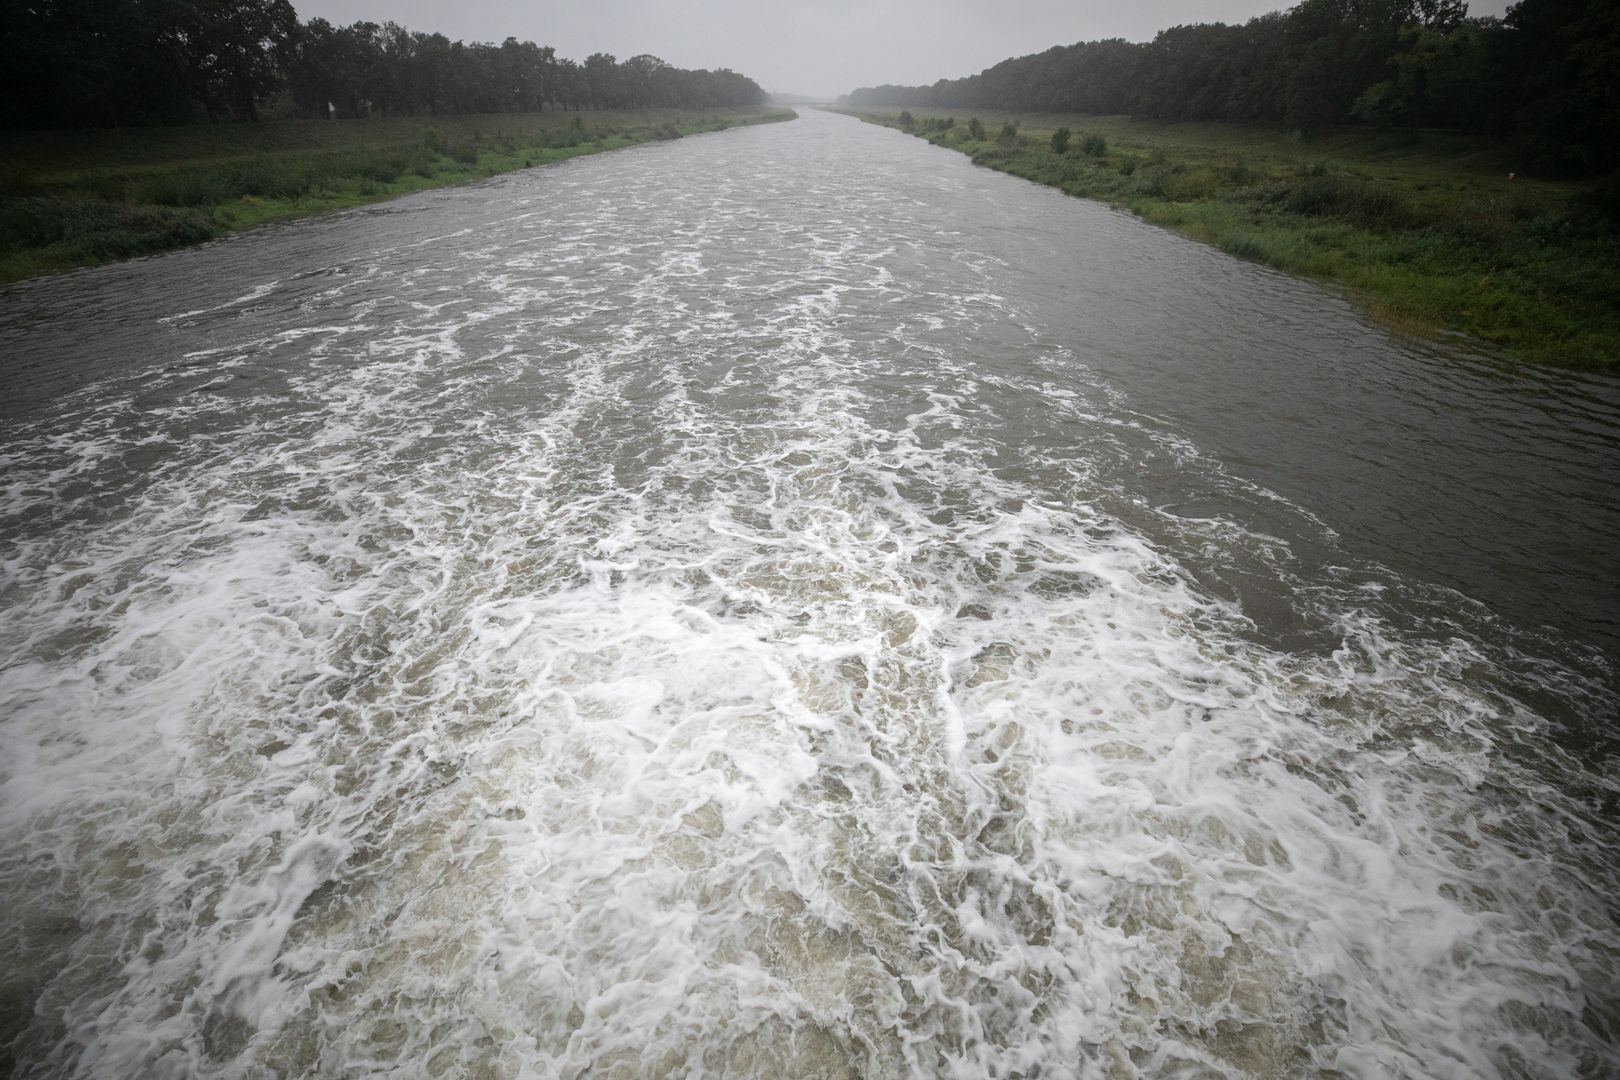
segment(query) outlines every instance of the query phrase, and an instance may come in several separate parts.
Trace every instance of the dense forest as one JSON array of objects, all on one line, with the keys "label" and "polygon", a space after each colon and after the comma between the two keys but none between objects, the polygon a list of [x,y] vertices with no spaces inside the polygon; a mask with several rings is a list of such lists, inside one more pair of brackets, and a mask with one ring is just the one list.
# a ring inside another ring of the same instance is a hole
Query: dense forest
[{"label": "dense forest", "polygon": [[8,59],[0,69],[0,128],[104,127],[228,119],[256,120],[270,103],[287,102],[303,116],[426,115],[596,109],[709,108],[763,104],[767,96],[754,81],[733,71],[679,70],[648,54],[622,61],[602,52],[578,62],[557,56],[553,48],[509,38],[500,44],[452,41],[441,34],[414,32],[391,22],[336,26],[317,18],[301,23],[288,0],[0,0],[0,49]]},{"label": "dense forest", "polygon": [[1116,39],[1056,47],[1039,54],[1006,60],[974,76],[921,86],[882,86],[857,90],[847,100],[855,108],[916,106],[1131,115],[1159,119],[1278,122],[1307,134],[1335,125],[1358,123],[1387,127],[1442,128],[1511,136],[1523,142],[1527,165],[1569,175],[1592,175],[1620,166],[1620,5],[1613,0],[1520,0],[1501,18],[1469,18],[1465,0],[1304,0],[1296,6],[1236,25],[1213,23],[1172,27],[1143,45]]}]

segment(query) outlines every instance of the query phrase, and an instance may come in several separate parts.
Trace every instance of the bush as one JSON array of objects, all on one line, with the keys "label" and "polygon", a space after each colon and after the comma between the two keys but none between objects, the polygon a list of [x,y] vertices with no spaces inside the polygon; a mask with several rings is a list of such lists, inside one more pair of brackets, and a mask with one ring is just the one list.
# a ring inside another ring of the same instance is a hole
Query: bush
[{"label": "bush", "polygon": [[1066,153],[1072,134],[1068,127],[1060,127],[1053,134],[1051,138],[1051,146],[1053,151],[1058,154]]},{"label": "bush", "polygon": [[309,174],[295,163],[260,161],[245,164],[237,168],[232,183],[233,193],[266,198],[297,198],[306,193],[311,185]]},{"label": "bush", "polygon": [[1005,123],[998,136],[998,142],[1004,145],[1010,145],[1016,141],[1018,133],[1016,124],[1010,123]]},{"label": "bush", "polygon": [[1576,197],[1574,203],[1577,209],[1584,212],[1606,227],[1608,231],[1620,232],[1620,173],[1617,173]]},{"label": "bush", "polygon": [[1136,181],[1136,189],[1139,194],[1151,197],[1165,197],[1170,174],[1162,168],[1157,168]]},{"label": "bush", "polygon": [[1180,202],[1196,201],[1208,198],[1219,189],[1219,178],[1214,174],[1203,169],[1187,170],[1178,168],[1172,170],[1163,183],[1164,193],[1167,198]]},{"label": "bush", "polygon": [[129,207],[96,200],[35,197],[0,201],[0,246],[11,249],[54,247],[70,256],[83,255],[94,259],[127,257],[192,244],[211,238],[215,234],[211,222],[199,212],[160,207]]},{"label": "bush", "polygon": [[130,201],[172,207],[189,207],[210,206],[229,200],[235,193],[229,176],[214,170],[189,170],[181,172],[154,175],[138,181],[131,192]]},{"label": "bush", "polygon": [[1091,134],[1085,136],[1082,141],[1081,148],[1085,154],[1096,157],[1101,157],[1107,154],[1107,145],[1105,137],[1099,134]]},{"label": "bush", "polygon": [[1221,246],[1230,253],[1241,258],[1259,261],[1264,260],[1266,253],[1265,248],[1257,238],[1250,234],[1240,234],[1226,238],[1221,241]]},{"label": "bush", "polygon": [[968,123],[968,132],[970,139],[977,141],[983,141],[986,137],[986,131],[981,121],[976,117],[970,119]]},{"label": "bush", "polygon": [[380,184],[392,184],[405,170],[405,166],[398,160],[388,157],[366,158],[360,162],[355,170],[355,175]]},{"label": "bush", "polygon": [[40,194],[43,190],[42,186],[35,180],[32,174],[14,165],[0,163],[0,197],[9,196],[22,197]]},{"label": "bush", "polygon": [[1258,175],[1247,166],[1246,162],[1243,158],[1239,157],[1229,166],[1223,170],[1223,175],[1229,182],[1241,186],[1246,186],[1252,183]]},{"label": "bush", "polygon": [[1413,223],[1414,217],[1408,204],[1399,194],[1382,186],[1348,177],[1314,176],[1278,186],[1276,197],[1286,211],[1304,216],[1324,217],[1333,216],[1345,218],[1366,227],[1379,228],[1400,228]]},{"label": "bush", "polygon": [[898,120],[901,130],[908,132],[914,131],[915,121],[913,115],[907,110],[903,110],[899,115]]}]

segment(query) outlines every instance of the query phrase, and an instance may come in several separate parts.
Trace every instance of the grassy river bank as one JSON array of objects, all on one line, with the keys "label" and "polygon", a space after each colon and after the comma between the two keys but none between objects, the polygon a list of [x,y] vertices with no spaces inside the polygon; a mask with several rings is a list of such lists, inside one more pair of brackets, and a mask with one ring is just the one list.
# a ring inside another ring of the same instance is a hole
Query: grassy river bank
[{"label": "grassy river bank", "polygon": [[1374,316],[1402,331],[1434,338],[1469,338],[1510,359],[1592,370],[1620,371],[1620,226],[1611,182],[1606,202],[1583,185],[1517,176],[1509,147],[1494,140],[1454,134],[1342,130],[1304,141],[1274,127],[1211,123],[1164,123],[1124,118],[914,110],[909,113],[854,113],[865,121],[898,128],[969,155],[975,163],[1132,210],[1142,218],[1279,269],[1344,285]]},{"label": "grassy river bank", "polygon": [[760,109],[631,112],[545,113],[224,124],[0,134],[0,282],[195,244],[249,226],[351,206],[578,156],[733,126],[792,119],[792,111]]}]

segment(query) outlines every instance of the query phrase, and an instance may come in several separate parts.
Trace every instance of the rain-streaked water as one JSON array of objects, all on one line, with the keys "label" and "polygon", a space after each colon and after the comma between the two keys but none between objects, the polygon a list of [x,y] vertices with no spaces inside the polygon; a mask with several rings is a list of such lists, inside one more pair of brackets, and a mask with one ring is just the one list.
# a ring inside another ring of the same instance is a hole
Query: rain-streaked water
[{"label": "rain-streaked water", "polygon": [[852,119],[817,115],[602,156],[0,292],[0,1030],[22,1077],[1610,1076],[1620,1072],[1620,784],[1614,776],[1620,382],[1515,372],[1398,343],[1330,293]]}]

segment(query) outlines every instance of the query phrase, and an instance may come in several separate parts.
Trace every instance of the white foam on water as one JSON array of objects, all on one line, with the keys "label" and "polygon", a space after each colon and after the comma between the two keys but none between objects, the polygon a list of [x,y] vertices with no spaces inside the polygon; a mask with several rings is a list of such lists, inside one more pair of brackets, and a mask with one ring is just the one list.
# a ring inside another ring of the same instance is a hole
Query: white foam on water
[{"label": "white foam on water", "polygon": [[[367,273],[388,321],[317,319],[192,361],[225,366],[284,348],[287,383],[244,408],[217,382],[143,410],[94,398],[16,439],[1,508],[20,542],[3,570],[0,921],[31,1016],[15,1045],[27,1075],[809,1076],[1594,1075],[1617,1069],[1615,869],[1569,779],[1608,784],[1537,738],[1546,721],[1475,676],[1494,661],[1478,642],[1402,638],[1370,597],[1297,584],[1340,630],[1336,652],[1287,652],[1258,641],[1241,609],[1202,590],[1171,546],[1110,512],[1094,459],[1144,423],[1081,374],[1055,386],[1046,370],[986,372],[969,341],[1016,326],[1020,306],[991,290],[960,290],[890,315],[886,299],[907,289],[904,244],[833,213],[795,235],[796,273],[743,273],[695,227],[683,241],[637,242],[633,225],[564,212],[522,223],[558,242],[487,250],[453,298],[404,271]],[[1027,477],[1012,471],[991,392],[1069,418],[1093,443],[1032,450]],[[1183,541],[1292,575],[1285,542],[1215,518],[1179,521]],[[169,453],[137,477],[97,480],[143,439],[167,430]],[[1183,439],[1150,433],[1170,459],[1197,457]]]}]

